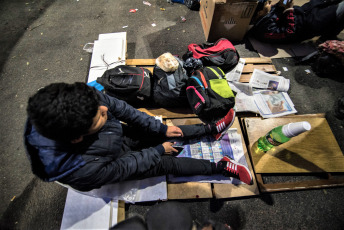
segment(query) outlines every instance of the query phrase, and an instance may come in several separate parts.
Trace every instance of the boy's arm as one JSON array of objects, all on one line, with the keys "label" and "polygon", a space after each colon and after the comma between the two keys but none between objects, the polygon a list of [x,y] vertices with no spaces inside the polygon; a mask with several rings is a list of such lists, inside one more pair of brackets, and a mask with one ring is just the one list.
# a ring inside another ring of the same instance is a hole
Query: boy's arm
[{"label": "boy's arm", "polygon": [[104,94],[99,93],[100,97],[101,104],[109,108],[109,112],[117,119],[124,122],[128,123],[129,125],[133,125],[142,128],[147,131],[153,134],[161,134],[165,135],[167,130],[167,126],[163,124],[158,120],[151,116],[147,115],[147,114],[136,109],[124,101],[118,99]]}]

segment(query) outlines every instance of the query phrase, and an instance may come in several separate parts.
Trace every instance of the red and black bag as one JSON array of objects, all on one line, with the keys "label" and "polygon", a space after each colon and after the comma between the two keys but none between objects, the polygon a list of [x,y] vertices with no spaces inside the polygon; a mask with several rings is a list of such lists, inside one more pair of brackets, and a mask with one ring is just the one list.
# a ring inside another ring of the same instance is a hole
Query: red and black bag
[{"label": "red and black bag", "polygon": [[96,81],[104,87],[105,93],[109,95],[125,101],[130,104],[135,105],[142,102],[148,102],[151,96],[151,79],[152,75],[149,70],[141,67],[134,67],[123,65],[119,65],[112,69],[106,70],[101,77],[98,77]]},{"label": "red and black bag", "polygon": [[218,66],[226,73],[232,70],[238,63],[240,57],[237,51],[231,42],[228,39],[222,38],[214,43],[205,43],[201,45],[196,44],[192,44],[188,45],[188,52],[182,56],[184,61],[191,57],[202,60],[203,66]]}]

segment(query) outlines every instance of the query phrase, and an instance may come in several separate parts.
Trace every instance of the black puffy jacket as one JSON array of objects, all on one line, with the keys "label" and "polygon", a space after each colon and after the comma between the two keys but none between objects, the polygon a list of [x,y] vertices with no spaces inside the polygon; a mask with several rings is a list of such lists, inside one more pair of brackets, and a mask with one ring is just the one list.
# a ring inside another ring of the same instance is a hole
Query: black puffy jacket
[{"label": "black puffy jacket", "polygon": [[125,102],[109,96],[99,93],[100,97],[100,104],[108,107],[108,119],[104,126],[96,133],[91,135],[85,136],[82,142],[77,144],[65,143],[60,143],[46,138],[39,134],[28,120],[26,126],[24,137],[25,144],[29,158],[31,162],[33,173],[45,181],[58,181],[67,184],[76,189],[82,191],[87,191],[92,189],[101,187],[103,185],[125,180],[131,176],[144,172],[159,163],[161,156],[164,152],[164,147],[160,145],[139,151],[132,151],[122,155],[121,150],[123,142],[123,132],[120,120],[128,124],[142,128],[153,136],[166,134],[167,126],[154,118],[144,113],[137,110]]}]

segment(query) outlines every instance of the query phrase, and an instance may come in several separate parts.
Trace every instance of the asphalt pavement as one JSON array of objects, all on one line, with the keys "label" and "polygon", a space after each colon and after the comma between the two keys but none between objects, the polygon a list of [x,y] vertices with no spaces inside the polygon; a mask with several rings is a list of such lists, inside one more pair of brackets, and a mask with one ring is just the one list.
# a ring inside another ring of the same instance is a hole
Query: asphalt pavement
[{"label": "asphalt pavement", "polygon": [[[144,5],[142,1],[136,0],[68,0],[26,0],[0,0],[0,163],[0,182],[1,186],[0,205],[0,229],[60,229],[67,189],[56,184],[42,182],[33,175],[25,151],[22,138],[26,115],[26,105],[28,98],[40,88],[54,82],[86,82],[91,55],[83,50],[84,45],[97,39],[100,33],[127,32],[127,48],[128,58],[155,58],[166,52],[182,56],[186,51],[188,43],[202,44],[205,40],[198,12],[189,10],[186,6],[179,4],[170,4],[165,0],[150,0],[151,6]],[[235,229],[344,229],[344,187],[264,194],[253,197],[215,200],[211,199],[189,200],[179,201],[191,211],[192,217],[199,221],[209,218],[230,225]],[[291,90],[289,94],[299,114],[324,113],[341,148],[344,152],[344,135],[343,122],[334,116],[334,104],[344,93],[343,76],[331,76],[331,78],[321,78],[312,72],[308,74],[305,70],[311,70],[309,65],[296,65],[297,60],[291,58],[273,59],[274,66],[291,80]],[[126,217],[137,215],[144,216],[147,211],[156,202],[131,204],[126,206]],[[245,40],[235,44],[241,57],[259,57],[246,40]],[[129,13],[129,9],[138,9],[136,13]],[[287,67],[288,71],[283,73],[283,67]],[[185,22],[181,21],[181,16],[186,18]]]}]

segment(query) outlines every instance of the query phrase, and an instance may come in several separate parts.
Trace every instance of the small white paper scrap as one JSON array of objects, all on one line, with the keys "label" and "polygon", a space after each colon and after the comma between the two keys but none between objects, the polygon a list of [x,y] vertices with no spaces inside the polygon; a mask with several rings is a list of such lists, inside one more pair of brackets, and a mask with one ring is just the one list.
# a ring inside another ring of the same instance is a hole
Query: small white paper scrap
[{"label": "small white paper scrap", "polygon": [[154,23],[150,24],[154,27],[156,27],[156,24]]},{"label": "small white paper scrap", "polygon": [[311,72],[309,69],[307,69],[304,71],[308,74],[312,73]]},{"label": "small white paper scrap", "polygon": [[150,6],[151,6],[151,3],[147,2],[148,1],[143,1],[143,4]]},{"label": "small white paper scrap", "polygon": [[283,67],[284,72],[285,71],[288,71],[288,68],[287,67]]}]

